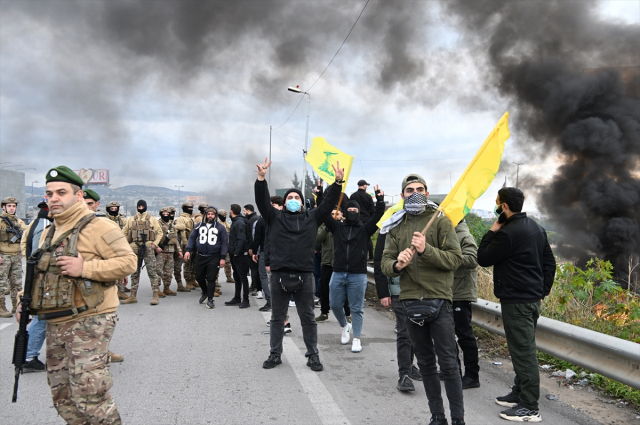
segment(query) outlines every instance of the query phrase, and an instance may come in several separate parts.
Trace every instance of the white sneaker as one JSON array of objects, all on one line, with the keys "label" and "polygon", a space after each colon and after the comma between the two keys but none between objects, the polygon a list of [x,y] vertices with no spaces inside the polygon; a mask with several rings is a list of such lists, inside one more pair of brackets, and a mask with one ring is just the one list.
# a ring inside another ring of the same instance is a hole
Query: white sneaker
[{"label": "white sneaker", "polygon": [[258,291],[256,297],[258,299],[263,299],[264,297],[263,298],[263,293],[262,291]]},{"label": "white sneaker", "polygon": [[351,323],[347,323],[347,325],[346,326],[342,328],[341,343],[344,345],[348,344],[350,340],[352,326]]},{"label": "white sneaker", "polygon": [[354,338],[353,340],[352,347],[351,351],[354,353],[357,353],[362,351],[362,347],[361,342],[359,338]]},{"label": "white sneaker", "polygon": [[294,307],[296,306],[295,301],[289,301],[289,307]]}]

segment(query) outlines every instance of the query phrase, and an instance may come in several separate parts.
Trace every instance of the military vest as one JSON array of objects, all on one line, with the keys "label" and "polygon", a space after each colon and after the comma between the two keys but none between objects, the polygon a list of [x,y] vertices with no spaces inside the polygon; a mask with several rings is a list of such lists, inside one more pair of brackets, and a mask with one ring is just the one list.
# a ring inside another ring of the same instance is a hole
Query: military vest
[{"label": "military vest", "polygon": [[107,217],[112,221],[115,223],[122,229],[125,225],[126,224],[124,218],[120,215],[115,216],[108,215]]},{"label": "military vest", "polygon": [[[46,316],[48,312],[56,311],[55,317],[74,316],[83,311],[95,308],[104,301],[105,290],[117,282],[99,282],[79,277],[62,276],[60,267],[56,265],[57,257],[63,256],[78,257],[77,247],[78,237],[81,230],[97,216],[91,214],[78,221],[73,228],[65,232],[52,242],[55,231],[55,224],[50,227],[42,247],[34,255],[37,259],[32,295],[32,300],[29,308],[44,319],[51,318]],[[81,306],[76,305],[76,292],[78,290],[85,305]]]},{"label": "military vest", "polygon": [[169,240],[166,244],[165,247],[172,245],[176,247],[180,246],[179,245],[178,240],[178,232],[174,227],[174,223],[170,222],[165,223],[164,221],[160,220],[159,222],[162,228],[163,238],[161,242],[164,242],[164,237],[169,233]]},{"label": "military vest", "polygon": [[[16,220],[12,220],[9,216],[0,217],[0,242],[15,243],[20,244],[21,238],[15,237],[14,233],[7,231],[11,228],[5,220],[10,220],[14,228],[19,230],[19,224]],[[12,238],[14,241],[12,242]]]},{"label": "military vest", "polygon": [[132,222],[129,232],[128,237],[130,242],[142,242],[143,238],[142,235],[146,235],[146,242],[153,242],[156,237],[155,230],[154,230],[149,217],[143,220],[138,220],[136,215],[134,216]]}]

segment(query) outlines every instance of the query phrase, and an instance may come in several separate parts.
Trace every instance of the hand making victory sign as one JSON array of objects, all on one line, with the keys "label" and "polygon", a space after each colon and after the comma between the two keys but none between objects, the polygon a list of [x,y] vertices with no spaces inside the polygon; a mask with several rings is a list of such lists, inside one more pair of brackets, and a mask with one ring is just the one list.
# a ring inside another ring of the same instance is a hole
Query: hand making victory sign
[{"label": "hand making victory sign", "polygon": [[265,158],[265,160],[263,164],[256,164],[256,165],[258,169],[258,180],[260,181],[264,181],[268,169],[271,165],[273,161],[268,161],[268,158]]}]

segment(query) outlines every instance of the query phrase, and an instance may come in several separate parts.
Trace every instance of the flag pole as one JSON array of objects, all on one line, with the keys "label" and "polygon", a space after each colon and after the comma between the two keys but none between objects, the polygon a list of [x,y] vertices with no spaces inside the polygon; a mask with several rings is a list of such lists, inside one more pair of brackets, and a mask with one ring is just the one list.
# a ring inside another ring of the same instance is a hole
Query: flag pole
[{"label": "flag pole", "polygon": [[[439,207],[434,213],[432,217],[425,227],[422,231],[421,234],[425,237],[428,230],[431,226],[435,220],[440,214],[441,211]],[[415,246],[412,245],[411,248],[412,252],[415,252],[416,250]]]}]

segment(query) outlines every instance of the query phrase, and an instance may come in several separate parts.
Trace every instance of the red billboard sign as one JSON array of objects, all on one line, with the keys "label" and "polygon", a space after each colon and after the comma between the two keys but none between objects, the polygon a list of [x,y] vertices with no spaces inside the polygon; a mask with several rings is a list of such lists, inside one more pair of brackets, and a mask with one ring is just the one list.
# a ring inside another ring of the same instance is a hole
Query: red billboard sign
[{"label": "red billboard sign", "polygon": [[105,169],[85,169],[83,168],[79,170],[74,170],[86,184],[109,184],[109,170]]}]

